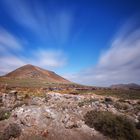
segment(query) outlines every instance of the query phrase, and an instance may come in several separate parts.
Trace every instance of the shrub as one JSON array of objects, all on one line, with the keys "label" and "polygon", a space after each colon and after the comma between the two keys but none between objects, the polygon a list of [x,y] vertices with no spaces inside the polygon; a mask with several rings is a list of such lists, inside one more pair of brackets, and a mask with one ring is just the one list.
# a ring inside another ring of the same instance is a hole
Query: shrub
[{"label": "shrub", "polygon": [[113,102],[112,98],[108,97],[105,97],[105,102]]},{"label": "shrub", "polygon": [[4,109],[0,109],[0,121],[3,120],[8,119],[10,117],[11,113],[9,110]]},{"label": "shrub", "polygon": [[130,105],[126,103],[124,103],[116,102],[114,105],[114,107],[120,110],[126,110],[130,108]]},{"label": "shrub", "polygon": [[136,123],[136,128],[139,129],[140,129],[140,122]]},{"label": "shrub", "polygon": [[126,117],[122,116],[115,115],[110,112],[100,111],[89,111],[84,117],[85,122],[89,127],[93,128],[93,127],[98,131],[99,131],[105,135],[105,136],[109,136],[111,138],[118,140],[139,140],[140,138],[138,135],[137,131],[133,123],[129,120]]},{"label": "shrub", "polygon": [[27,99],[29,99],[31,97],[27,94],[25,94],[24,98]]},{"label": "shrub", "polygon": [[140,129],[140,115],[138,118],[138,122],[136,124],[136,128],[139,129]]},{"label": "shrub", "polygon": [[15,138],[19,137],[21,133],[21,129],[18,124],[12,123],[13,124],[9,124],[9,126],[5,128],[4,132],[2,132],[4,133],[0,135],[0,139],[5,140],[9,140],[11,138]]}]

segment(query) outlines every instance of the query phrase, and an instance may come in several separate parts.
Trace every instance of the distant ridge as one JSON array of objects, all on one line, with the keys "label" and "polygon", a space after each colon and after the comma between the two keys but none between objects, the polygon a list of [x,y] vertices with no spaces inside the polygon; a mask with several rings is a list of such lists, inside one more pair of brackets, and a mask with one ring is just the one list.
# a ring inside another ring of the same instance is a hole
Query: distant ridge
[{"label": "distant ridge", "polygon": [[57,83],[69,83],[71,82],[66,79],[56,74],[55,72],[43,69],[39,67],[29,64],[27,64],[3,76],[0,77],[4,78],[19,79],[26,79],[41,80],[52,83],[52,82]]},{"label": "distant ridge", "polygon": [[121,84],[111,85],[110,87],[114,89],[140,89],[140,85],[134,83],[131,83],[127,84]]}]

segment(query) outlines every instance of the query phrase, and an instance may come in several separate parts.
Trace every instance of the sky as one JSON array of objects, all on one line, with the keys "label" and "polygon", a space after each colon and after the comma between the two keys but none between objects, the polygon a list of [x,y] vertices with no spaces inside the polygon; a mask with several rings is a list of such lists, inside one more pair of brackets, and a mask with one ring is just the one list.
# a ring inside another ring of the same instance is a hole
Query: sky
[{"label": "sky", "polygon": [[136,83],[140,84],[140,0],[0,0],[0,75],[3,75],[23,65],[30,64],[54,71],[58,74],[74,82],[82,84],[100,86],[108,86],[113,84],[126,83]]}]

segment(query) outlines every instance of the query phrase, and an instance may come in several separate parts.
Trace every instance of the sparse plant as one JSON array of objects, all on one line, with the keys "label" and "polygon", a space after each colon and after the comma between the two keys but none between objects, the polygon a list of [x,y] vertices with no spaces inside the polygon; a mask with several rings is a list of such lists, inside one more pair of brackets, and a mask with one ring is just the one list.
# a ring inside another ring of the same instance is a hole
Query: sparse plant
[{"label": "sparse plant", "polygon": [[134,123],[129,120],[125,117],[124,116],[120,116],[110,113],[112,112],[98,111],[88,111],[84,117],[85,121],[85,122],[89,127],[94,128],[98,131],[99,131],[105,135],[105,136],[109,136],[109,137],[114,139],[117,140],[139,140],[140,138],[135,127]]},{"label": "sparse plant", "polygon": [[120,110],[126,110],[130,108],[130,105],[126,103],[124,103],[116,102],[114,105],[114,107]]},{"label": "sparse plant", "polygon": [[140,129],[140,115],[138,118],[138,122],[136,124],[136,128],[139,129]]},{"label": "sparse plant", "polygon": [[31,97],[27,94],[25,94],[24,99],[29,99]]},{"label": "sparse plant", "polygon": [[0,109],[0,121],[3,120],[8,119],[10,117],[11,113],[9,110],[4,109]]},{"label": "sparse plant", "polygon": [[9,124],[9,126],[5,128],[4,132],[2,134],[1,132],[0,139],[3,140],[9,140],[11,138],[15,138],[19,137],[21,133],[21,129],[18,124],[12,123],[13,124]]},{"label": "sparse plant", "polygon": [[108,97],[106,97],[105,100],[105,102],[113,102],[112,98]]}]

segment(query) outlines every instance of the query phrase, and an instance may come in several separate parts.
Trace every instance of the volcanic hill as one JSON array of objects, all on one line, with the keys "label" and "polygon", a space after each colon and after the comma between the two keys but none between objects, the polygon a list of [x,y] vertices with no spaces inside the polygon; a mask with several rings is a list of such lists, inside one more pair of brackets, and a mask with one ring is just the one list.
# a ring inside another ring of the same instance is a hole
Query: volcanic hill
[{"label": "volcanic hill", "polygon": [[0,81],[1,85],[3,83],[10,85],[10,84],[13,85],[17,86],[18,85],[32,85],[36,84],[34,85],[39,85],[51,83],[62,83],[67,84],[71,83],[71,82],[60,76],[55,73],[55,72],[43,69],[39,67],[28,64],[28,65],[23,66],[5,75],[0,77]]}]

